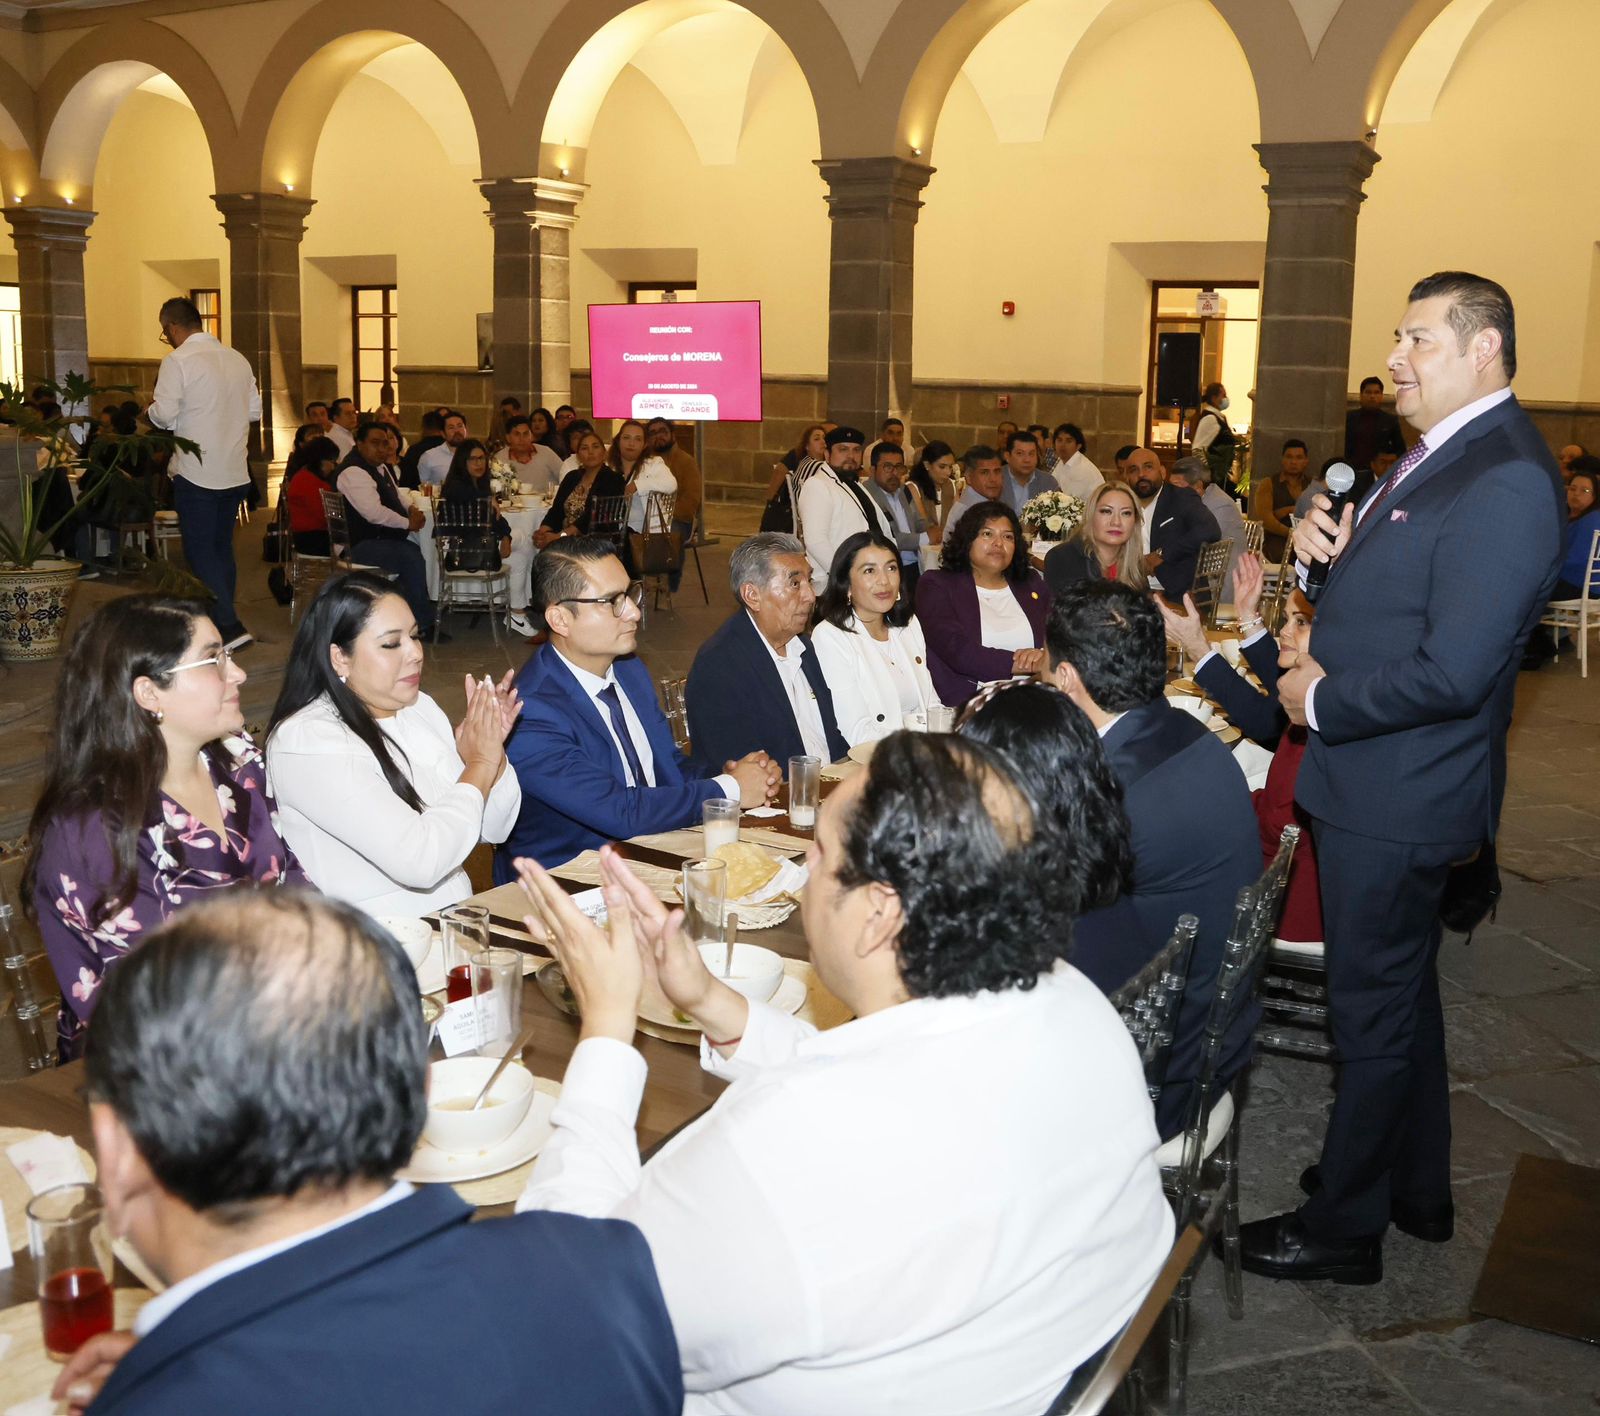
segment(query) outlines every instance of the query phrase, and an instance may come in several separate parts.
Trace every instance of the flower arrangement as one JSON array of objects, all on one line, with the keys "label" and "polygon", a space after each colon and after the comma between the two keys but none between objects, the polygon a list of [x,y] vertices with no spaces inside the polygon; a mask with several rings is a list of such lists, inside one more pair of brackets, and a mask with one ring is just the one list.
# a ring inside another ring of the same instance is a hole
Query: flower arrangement
[{"label": "flower arrangement", "polygon": [[1081,499],[1060,490],[1044,493],[1029,500],[1020,510],[1019,519],[1027,532],[1035,538],[1056,541],[1063,540],[1083,522],[1084,506]]},{"label": "flower arrangement", "polygon": [[509,500],[520,495],[521,487],[517,472],[508,461],[503,462],[497,460],[491,464],[490,473],[495,494],[502,500]]}]

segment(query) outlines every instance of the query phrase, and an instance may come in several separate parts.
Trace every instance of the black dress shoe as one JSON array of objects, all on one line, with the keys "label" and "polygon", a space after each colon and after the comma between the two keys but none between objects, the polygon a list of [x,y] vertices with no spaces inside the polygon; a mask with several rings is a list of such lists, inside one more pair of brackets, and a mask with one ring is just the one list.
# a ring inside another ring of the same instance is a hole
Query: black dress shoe
[{"label": "black dress shoe", "polygon": [[[1297,1213],[1290,1213],[1241,1225],[1240,1233],[1242,1267],[1247,1271],[1271,1278],[1304,1281],[1327,1280],[1342,1284],[1369,1285],[1382,1281],[1382,1238],[1322,1239],[1309,1234]],[[1221,1251],[1220,1234],[1214,1244]]]},{"label": "black dress shoe", "polygon": [[[1454,1203],[1447,1202],[1443,1207],[1425,1208],[1394,1199],[1391,1208],[1391,1221],[1402,1232],[1425,1242],[1444,1243],[1453,1239]],[[1314,1164],[1304,1170],[1299,1179],[1299,1186],[1306,1195],[1314,1195],[1321,1187],[1319,1167]]]}]

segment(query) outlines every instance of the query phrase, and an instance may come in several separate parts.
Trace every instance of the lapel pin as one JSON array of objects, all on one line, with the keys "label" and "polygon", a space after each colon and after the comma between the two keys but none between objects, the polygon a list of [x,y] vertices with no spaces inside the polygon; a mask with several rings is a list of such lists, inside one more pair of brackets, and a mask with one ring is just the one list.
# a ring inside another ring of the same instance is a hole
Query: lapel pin
[{"label": "lapel pin", "polygon": [[1408,522],[1408,509],[1394,509],[1391,513],[1390,518],[1391,522]]}]

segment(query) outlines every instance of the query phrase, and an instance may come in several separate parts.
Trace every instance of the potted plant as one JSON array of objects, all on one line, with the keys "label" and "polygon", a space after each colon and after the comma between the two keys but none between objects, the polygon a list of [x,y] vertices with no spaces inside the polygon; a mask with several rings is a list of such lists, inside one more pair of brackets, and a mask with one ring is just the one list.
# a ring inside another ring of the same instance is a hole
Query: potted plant
[{"label": "potted plant", "polygon": [[42,660],[58,653],[70,603],[83,565],[56,552],[51,539],[128,474],[127,469],[159,450],[200,451],[195,443],[158,430],[125,436],[102,431],[96,435],[97,451],[78,497],[73,497],[68,474],[81,464],[73,430],[92,421],[85,409],[91,401],[107,394],[131,392],[125,386],[101,386],[71,371],[59,383],[46,380],[36,383],[62,411],[47,418],[26,402],[26,389],[0,380],[0,413],[9,423],[15,449],[16,503],[14,514],[0,513],[0,660]]}]

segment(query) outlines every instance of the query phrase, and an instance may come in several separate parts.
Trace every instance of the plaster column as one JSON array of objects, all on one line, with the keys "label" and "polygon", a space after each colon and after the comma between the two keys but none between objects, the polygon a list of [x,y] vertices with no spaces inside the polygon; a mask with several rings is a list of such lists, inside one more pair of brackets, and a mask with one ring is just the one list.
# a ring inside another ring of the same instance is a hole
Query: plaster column
[{"label": "plaster column", "polygon": [[262,397],[263,413],[258,442],[252,435],[251,458],[281,465],[288,457],[303,411],[303,361],[300,266],[300,246],[313,200],[282,193],[248,192],[213,195],[230,247],[230,338],[232,346],[245,356],[253,368]]},{"label": "plaster column", "polygon": [[577,204],[587,187],[558,179],[502,179],[481,181],[493,234],[493,384],[497,396],[516,395],[528,410],[536,406],[555,407],[570,400],[570,245]]},{"label": "plaster column", "polygon": [[58,382],[69,371],[89,377],[89,365],[83,265],[88,229],[97,213],[72,207],[10,207],[4,209],[18,257],[20,315],[24,383],[30,385],[40,381]]},{"label": "plaster column", "polygon": [[823,159],[816,163],[826,184],[831,230],[829,302],[828,419],[859,427],[871,438],[884,417],[909,415],[912,395],[912,333],[914,230],[921,203],[919,194],[935,170],[926,164],[894,157]]},{"label": "plaster column", "polygon": [[1379,158],[1374,149],[1364,141],[1256,144],[1267,175],[1268,220],[1254,415],[1254,466],[1264,473],[1276,470],[1281,442],[1292,436],[1307,441],[1313,475],[1324,459],[1341,452],[1347,404],[1358,209],[1364,197],[1363,185]]}]

